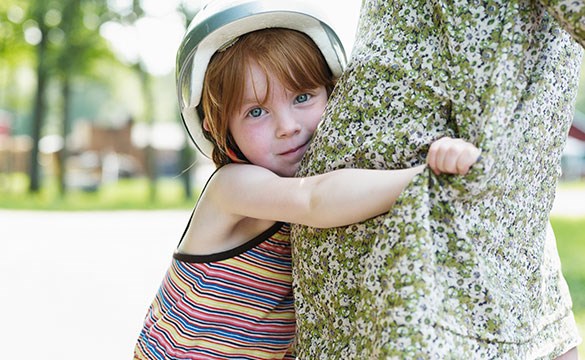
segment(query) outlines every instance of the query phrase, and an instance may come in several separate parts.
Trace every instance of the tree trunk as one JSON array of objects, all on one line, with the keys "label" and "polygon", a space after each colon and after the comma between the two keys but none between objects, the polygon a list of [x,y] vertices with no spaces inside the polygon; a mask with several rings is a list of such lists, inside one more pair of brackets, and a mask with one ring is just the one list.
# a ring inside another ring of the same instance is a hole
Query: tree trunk
[{"label": "tree trunk", "polygon": [[61,94],[63,103],[62,106],[62,120],[61,135],[63,139],[63,147],[59,150],[57,161],[58,161],[57,172],[57,176],[60,195],[65,196],[67,189],[66,179],[67,173],[67,169],[66,165],[68,156],[67,141],[67,137],[69,133],[70,125],[71,121],[70,116],[70,111],[71,94],[70,92],[71,82],[69,77],[66,73],[62,80]]},{"label": "tree trunk", "polygon": [[186,141],[185,144],[181,150],[181,163],[180,161],[182,172],[181,177],[183,184],[185,197],[187,200],[192,199],[193,192],[192,187],[192,175],[195,171],[194,163],[194,155],[192,150]]},{"label": "tree trunk", "polygon": [[32,130],[32,143],[31,158],[29,172],[30,181],[29,188],[29,192],[33,193],[37,193],[40,188],[39,150],[39,143],[45,112],[45,91],[48,78],[48,73],[46,67],[45,57],[47,44],[47,32],[42,25],[41,30],[42,37],[37,47],[37,87],[35,96],[33,117]]},{"label": "tree trunk", "polygon": [[149,181],[149,190],[150,202],[155,203],[157,196],[157,166],[156,151],[152,145],[152,136],[154,121],[154,109],[152,89],[152,79],[149,73],[138,63],[136,67],[139,72],[142,85],[144,104],[144,116],[151,132],[151,135],[148,144],[145,149],[146,166],[146,170]]}]

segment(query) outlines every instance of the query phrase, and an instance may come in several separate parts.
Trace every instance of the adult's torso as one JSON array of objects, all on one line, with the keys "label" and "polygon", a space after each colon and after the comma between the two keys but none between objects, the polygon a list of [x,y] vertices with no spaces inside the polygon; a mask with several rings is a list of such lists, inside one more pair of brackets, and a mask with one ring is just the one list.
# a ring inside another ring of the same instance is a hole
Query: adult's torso
[{"label": "adult's torso", "polygon": [[[483,158],[467,178],[435,177],[429,171],[415,179],[389,214],[361,224],[326,231],[293,225],[293,268],[301,356],[369,354],[430,354],[437,343],[465,352],[478,343],[457,342],[451,338],[471,338],[483,343],[528,344],[519,352],[530,353],[539,333],[559,338],[558,330],[546,332],[565,319],[571,307],[551,234],[547,232],[548,218],[559,173],[559,160],[572,114],[581,50],[542,7],[531,1],[463,1],[452,3],[436,1],[365,1],[350,65],[333,93],[324,119],[299,171],[299,175],[311,175],[343,167],[400,168],[422,163],[430,142],[443,135],[456,136],[476,143],[483,151]],[[496,354],[502,347],[486,347],[486,354]]]}]

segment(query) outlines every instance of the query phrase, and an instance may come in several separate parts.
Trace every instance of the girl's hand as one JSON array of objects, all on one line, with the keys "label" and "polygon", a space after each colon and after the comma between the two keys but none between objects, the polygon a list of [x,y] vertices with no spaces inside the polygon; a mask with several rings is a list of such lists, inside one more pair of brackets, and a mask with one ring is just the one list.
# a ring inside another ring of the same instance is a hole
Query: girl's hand
[{"label": "girl's hand", "polygon": [[480,155],[481,151],[472,144],[461,139],[455,139],[448,137],[443,137],[431,144],[427,157],[427,164],[436,175],[443,173],[465,175],[471,166],[476,162]]}]

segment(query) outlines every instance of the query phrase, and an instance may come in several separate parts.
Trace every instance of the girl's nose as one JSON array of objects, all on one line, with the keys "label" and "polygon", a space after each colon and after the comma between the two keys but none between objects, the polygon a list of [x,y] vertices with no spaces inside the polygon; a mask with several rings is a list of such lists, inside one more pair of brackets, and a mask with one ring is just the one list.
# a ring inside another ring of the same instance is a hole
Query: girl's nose
[{"label": "girl's nose", "polygon": [[301,131],[301,124],[298,120],[296,116],[289,111],[285,111],[278,114],[276,122],[277,122],[276,130],[276,134],[277,138],[283,138],[291,136]]}]

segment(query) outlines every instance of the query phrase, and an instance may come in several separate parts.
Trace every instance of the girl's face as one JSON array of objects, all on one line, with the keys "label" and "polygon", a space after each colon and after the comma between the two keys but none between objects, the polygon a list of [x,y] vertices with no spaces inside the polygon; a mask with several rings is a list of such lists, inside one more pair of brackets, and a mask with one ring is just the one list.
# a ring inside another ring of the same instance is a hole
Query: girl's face
[{"label": "girl's face", "polygon": [[[229,128],[234,139],[239,148],[248,160],[252,163],[266,168],[281,176],[290,177],[294,175],[307,148],[314,132],[319,123],[327,102],[327,93],[324,86],[301,93],[293,93],[287,90],[277,78],[271,75],[266,78],[265,74],[256,63],[251,63],[247,77],[242,106],[229,118]],[[270,85],[270,93],[266,94],[268,81]],[[259,100],[265,99],[264,104],[260,106]]]}]

